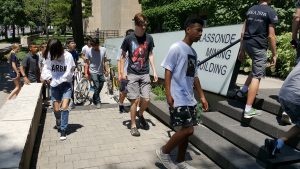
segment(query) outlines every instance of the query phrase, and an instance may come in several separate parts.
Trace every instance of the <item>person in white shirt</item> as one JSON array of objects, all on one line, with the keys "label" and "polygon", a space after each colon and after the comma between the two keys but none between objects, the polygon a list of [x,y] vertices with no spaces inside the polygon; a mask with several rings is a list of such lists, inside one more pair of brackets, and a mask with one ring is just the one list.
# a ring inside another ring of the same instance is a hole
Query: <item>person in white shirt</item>
[{"label": "person in white shirt", "polygon": [[[186,19],[184,26],[185,30],[185,36],[183,40],[175,43],[171,46],[167,55],[164,59],[161,65],[165,70],[165,86],[167,102],[170,108],[170,120],[173,127],[178,127],[179,130],[175,133],[165,145],[158,150],[156,152],[163,165],[167,168],[180,168],[178,169],[187,168],[191,169],[195,167],[188,166],[190,165],[185,162],[185,156],[188,144],[188,138],[193,134],[194,128],[193,126],[198,124],[197,113],[196,106],[197,102],[194,96],[194,88],[198,95],[202,104],[204,112],[208,110],[208,103],[201,87],[197,72],[197,55],[195,51],[192,47],[192,43],[199,41],[202,35],[204,22],[196,16],[191,16]],[[177,162],[177,167],[172,161],[169,154],[178,145]]]},{"label": "person in white shirt", "polygon": [[91,40],[92,38],[88,36],[86,39],[86,45],[83,46],[81,52],[81,57],[85,62],[87,51],[90,50],[91,46]]},{"label": "person in white shirt", "polygon": [[83,46],[81,52],[81,57],[84,63],[84,69],[87,69],[87,76],[86,76],[89,81],[90,79],[89,65],[86,63],[86,56],[88,51],[90,50],[91,46],[91,42],[92,38],[89,36],[87,36],[86,39],[86,45]]},{"label": "person in white shirt", "polygon": [[61,134],[60,139],[65,140],[66,139],[69,113],[69,103],[71,98],[72,92],[72,81],[73,73],[75,68],[75,64],[72,56],[69,52],[65,51],[61,42],[57,39],[52,39],[48,41],[47,47],[43,55],[45,59],[45,63],[42,71],[41,78],[49,83],[51,88],[51,98],[53,102],[53,106],[54,114],[56,118],[56,126],[58,130],[60,130]]}]

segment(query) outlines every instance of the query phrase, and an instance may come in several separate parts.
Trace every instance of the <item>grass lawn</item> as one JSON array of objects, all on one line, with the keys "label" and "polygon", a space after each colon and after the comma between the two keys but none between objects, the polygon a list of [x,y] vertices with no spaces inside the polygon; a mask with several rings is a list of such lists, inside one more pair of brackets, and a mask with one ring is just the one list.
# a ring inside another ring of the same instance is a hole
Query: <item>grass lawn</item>
[{"label": "grass lawn", "polygon": [[24,59],[28,52],[28,49],[26,48],[21,48],[21,49],[17,54],[17,58],[21,61]]},{"label": "grass lawn", "polygon": [[47,40],[47,37],[45,36],[41,36],[35,39],[34,42],[37,44],[42,44],[44,42],[48,42],[48,40],[49,39],[54,38],[60,39],[59,40],[63,43],[61,44],[65,44],[67,39],[72,38],[72,36],[57,36],[53,35],[55,36],[49,36],[49,38]]}]

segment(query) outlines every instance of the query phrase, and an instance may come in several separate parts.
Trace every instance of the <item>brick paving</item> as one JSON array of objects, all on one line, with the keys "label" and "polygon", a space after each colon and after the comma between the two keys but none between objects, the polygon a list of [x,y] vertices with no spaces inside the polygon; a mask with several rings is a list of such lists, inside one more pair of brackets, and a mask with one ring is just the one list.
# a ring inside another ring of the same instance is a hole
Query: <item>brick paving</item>
[{"label": "brick paving", "polygon": [[[91,105],[77,107],[70,112],[69,123],[69,134],[66,141],[59,141],[59,134],[54,128],[55,118],[50,109],[44,115],[44,125],[41,125],[42,133],[41,139],[38,140],[35,146],[32,168],[45,169],[75,169],[79,168],[100,169],[133,169],[148,168],[146,169],[164,168],[160,162],[156,155],[155,150],[162,146],[169,138],[169,133],[173,133],[170,129],[145,111],[145,117],[150,125],[150,130],[139,130],[142,136],[138,137],[134,137],[130,135],[130,120],[129,113],[124,113],[120,114],[118,111],[118,105],[110,98],[105,93],[105,87],[101,93],[103,105],[101,109],[96,109]],[[204,155],[190,144],[187,154],[187,162],[198,168],[219,168]],[[172,152],[173,155],[177,152]]]}]

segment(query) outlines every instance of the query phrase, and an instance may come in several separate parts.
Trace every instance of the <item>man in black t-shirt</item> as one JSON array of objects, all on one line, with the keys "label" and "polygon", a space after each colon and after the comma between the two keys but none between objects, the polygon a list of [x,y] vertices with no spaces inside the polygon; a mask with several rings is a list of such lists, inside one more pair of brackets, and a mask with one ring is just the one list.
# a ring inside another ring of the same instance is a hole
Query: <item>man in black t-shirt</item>
[{"label": "man in black t-shirt", "polygon": [[[131,103],[130,113],[131,119],[131,136],[141,136],[137,129],[135,120],[136,114],[139,118],[140,126],[145,129],[148,129],[149,127],[143,116],[143,112],[145,111],[149,104],[150,98],[150,88],[151,90],[150,82],[151,84],[149,73],[149,62],[153,71],[154,81],[155,83],[158,79],[154,64],[154,57],[153,52],[154,44],[152,36],[146,33],[145,33],[148,22],[147,18],[143,14],[139,13],[134,16],[135,27],[135,31],[131,34],[126,37],[123,42],[121,48],[122,49],[120,70],[122,79],[126,79],[124,72],[124,65],[126,56],[126,52],[128,52],[128,61],[127,76],[128,82],[127,86],[128,92],[127,96]],[[141,101],[140,108],[139,112],[136,112],[136,108],[140,97],[141,97]]]},{"label": "man in black t-shirt", "polygon": [[[248,92],[247,100],[244,112],[244,118],[251,118],[256,115],[261,113],[252,107],[253,103],[259,87],[260,79],[265,76],[265,71],[267,64],[267,50],[269,45],[272,53],[272,58],[270,66],[275,66],[277,57],[276,50],[275,28],[275,24],[278,23],[278,19],[277,14],[268,4],[271,0],[260,0],[258,5],[254,5],[247,11],[246,16],[246,20],[243,28],[241,46],[239,55],[239,59],[243,60],[246,51],[252,60],[252,71],[249,75],[242,89],[237,92],[237,96],[242,97]],[[267,43],[269,39],[270,45]]]},{"label": "man in black t-shirt", "polygon": [[27,84],[33,83],[40,82],[40,74],[39,61],[39,57],[37,54],[39,45],[32,43],[29,45],[29,51],[25,58],[24,58],[20,67],[20,71],[22,75],[24,78],[24,83]]}]

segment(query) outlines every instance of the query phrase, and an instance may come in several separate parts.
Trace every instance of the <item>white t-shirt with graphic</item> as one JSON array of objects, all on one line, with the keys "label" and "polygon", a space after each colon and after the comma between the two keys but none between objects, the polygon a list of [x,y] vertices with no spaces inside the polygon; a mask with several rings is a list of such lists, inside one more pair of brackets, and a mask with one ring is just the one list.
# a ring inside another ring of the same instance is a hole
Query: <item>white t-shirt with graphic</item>
[{"label": "white t-shirt with graphic", "polygon": [[64,52],[63,56],[56,60],[50,60],[50,53],[48,53],[48,56],[43,67],[42,73],[41,74],[41,78],[44,80],[48,80],[52,79],[50,85],[53,87],[55,87],[64,82],[72,82],[73,72],[74,72],[75,64],[72,56],[70,52],[64,51]]},{"label": "white t-shirt with graphic", "polygon": [[162,62],[161,66],[171,71],[172,72],[171,85],[171,95],[174,100],[174,107],[183,106],[193,106],[197,104],[197,102],[194,96],[193,85],[194,87],[194,78],[197,77],[197,55],[194,49],[182,41],[180,41],[175,43],[171,46],[167,55]]}]

